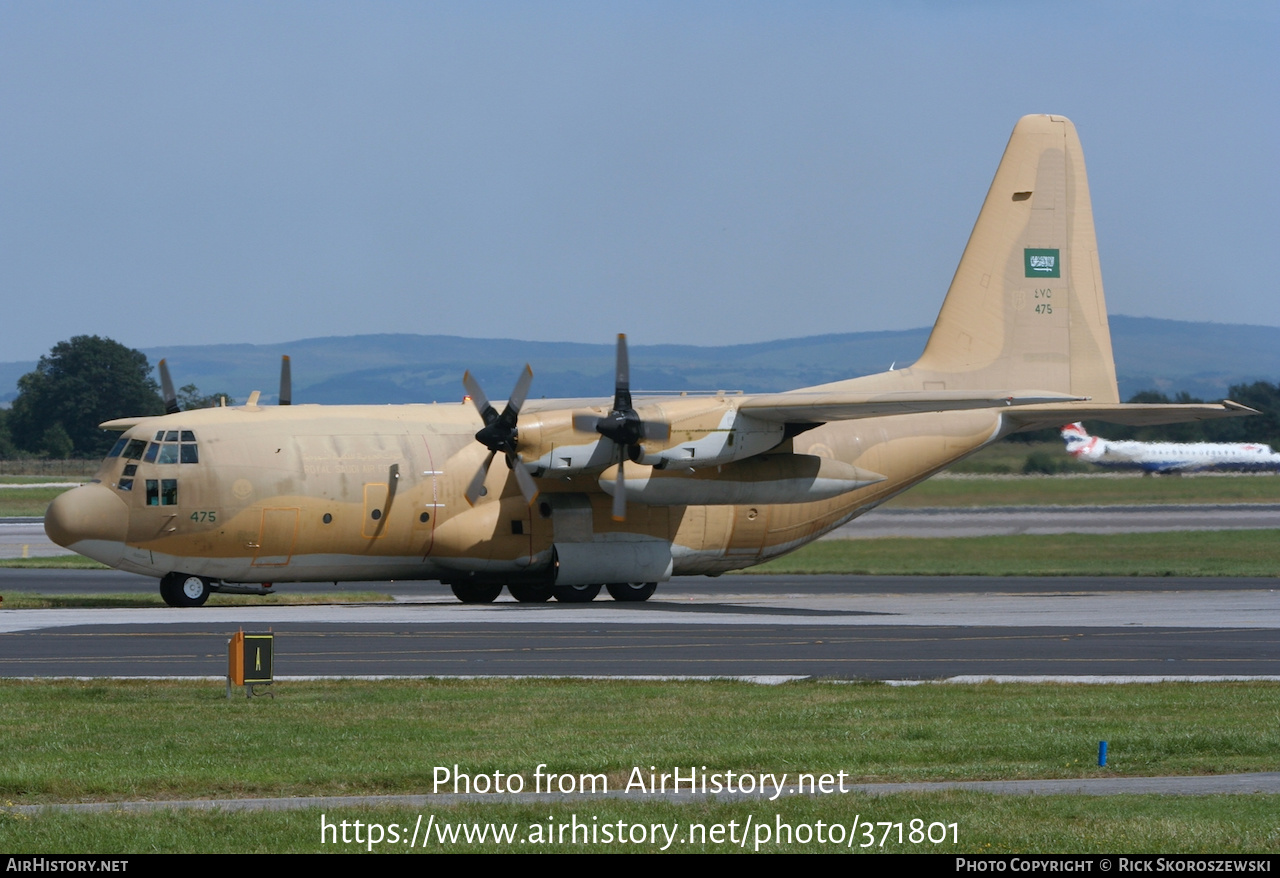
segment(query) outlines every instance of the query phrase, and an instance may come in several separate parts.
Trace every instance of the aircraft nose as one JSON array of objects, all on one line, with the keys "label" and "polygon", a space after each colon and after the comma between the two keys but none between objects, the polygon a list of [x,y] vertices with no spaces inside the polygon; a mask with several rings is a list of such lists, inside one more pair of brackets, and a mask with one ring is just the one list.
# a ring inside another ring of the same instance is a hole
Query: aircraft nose
[{"label": "aircraft nose", "polygon": [[44,525],[46,533],[52,541],[64,547],[73,549],[108,564],[113,563],[99,555],[119,556],[123,550],[128,527],[128,506],[112,490],[100,484],[87,484],[65,492],[55,498],[45,514]]}]

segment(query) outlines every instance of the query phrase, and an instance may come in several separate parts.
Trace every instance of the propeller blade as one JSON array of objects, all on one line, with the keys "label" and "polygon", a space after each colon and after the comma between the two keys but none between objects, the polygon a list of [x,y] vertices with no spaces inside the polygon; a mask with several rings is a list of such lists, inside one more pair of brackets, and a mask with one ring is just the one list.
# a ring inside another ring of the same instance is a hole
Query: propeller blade
[{"label": "propeller blade", "polygon": [[484,483],[487,477],[487,473],[496,453],[495,451],[491,450],[469,485],[465,493],[465,496],[469,504],[474,505],[485,492]]},{"label": "propeller blade", "polygon": [[515,476],[521,492],[531,506],[540,492],[532,474],[517,454],[518,424],[519,412],[527,397],[533,376],[531,367],[526,364],[501,414],[494,409],[476,379],[467,370],[463,377],[463,383],[480,413],[484,426],[475,435],[475,439],[489,449],[489,455],[467,489],[466,498],[473,506],[484,493],[484,485],[489,467],[496,453],[502,451]]},{"label": "propeller blade", "polygon": [[626,515],[625,481],[624,472],[624,463],[620,461],[616,475],[612,506],[612,519],[619,522],[625,521]]},{"label": "propeller blade", "polygon": [[525,401],[533,378],[533,374],[530,366],[526,364],[508,401],[504,414],[510,414],[513,423]]},{"label": "propeller blade", "polygon": [[541,493],[527,466],[517,457],[513,457],[512,468],[521,491],[527,502],[531,507]]},{"label": "propeller blade", "polygon": [[625,334],[620,333],[617,338],[616,363],[615,394],[613,408],[617,411],[626,411],[631,409],[631,401],[629,375],[629,359]]},{"label": "propeller blade", "polygon": [[166,359],[160,359],[158,369],[161,378],[162,392],[166,414],[172,414],[182,411],[176,400],[176,395],[167,364]]},{"label": "propeller blade", "polygon": [[463,381],[465,387],[486,426],[492,423],[498,416],[479,384],[469,371],[464,372]]},{"label": "propeller blade", "polygon": [[290,359],[288,355],[282,356],[278,405],[291,405],[292,394],[291,393],[291,370]]}]

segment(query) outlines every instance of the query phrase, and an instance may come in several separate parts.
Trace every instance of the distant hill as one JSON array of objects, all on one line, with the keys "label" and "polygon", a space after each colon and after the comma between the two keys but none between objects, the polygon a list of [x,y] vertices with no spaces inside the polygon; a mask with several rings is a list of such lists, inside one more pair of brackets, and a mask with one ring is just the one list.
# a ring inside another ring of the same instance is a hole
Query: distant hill
[{"label": "distant hill", "polygon": [[[388,334],[305,339],[269,345],[209,345],[143,349],[153,364],[166,356],[177,385],[194,384],[204,393],[226,392],[242,402],[254,388],[263,391],[263,401],[274,401],[281,353],[291,355],[295,403],[384,404],[457,400],[462,396],[461,375],[470,368],[493,398],[505,398],[526,361],[535,369],[532,397],[608,396],[612,389],[613,342],[593,344]],[[635,389],[780,391],[908,365],[922,353],[929,328],[841,334],[718,347],[674,345],[635,345],[631,346],[632,384]],[[1185,322],[1113,315],[1110,320],[1122,399],[1142,390],[1185,391],[1204,399],[1220,399],[1232,384],[1259,380],[1280,381],[1280,327]],[[34,368],[35,362],[0,363],[0,402],[13,399],[18,377]]]}]

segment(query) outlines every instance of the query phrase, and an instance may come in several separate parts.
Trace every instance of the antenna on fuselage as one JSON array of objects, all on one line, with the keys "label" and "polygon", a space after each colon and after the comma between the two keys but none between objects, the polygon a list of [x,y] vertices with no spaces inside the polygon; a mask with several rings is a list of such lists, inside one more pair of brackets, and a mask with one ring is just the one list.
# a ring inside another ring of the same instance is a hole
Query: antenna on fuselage
[{"label": "antenna on fuselage", "polygon": [[181,409],[177,402],[173,383],[165,359],[161,359],[158,364],[158,370],[161,378],[162,392],[166,414],[179,413]]}]

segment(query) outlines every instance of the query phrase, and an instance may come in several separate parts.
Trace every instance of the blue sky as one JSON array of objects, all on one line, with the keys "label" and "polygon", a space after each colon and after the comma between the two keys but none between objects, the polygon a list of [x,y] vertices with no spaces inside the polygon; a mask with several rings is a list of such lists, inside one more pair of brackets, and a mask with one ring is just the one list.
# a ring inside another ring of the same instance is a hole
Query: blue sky
[{"label": "blue sky", "polygon": [[605,342],[624,330],[634,342],[715,344],[931,324],[1015,120],[1028,112],[1062,113],[1075,121],[1085,148],[1110,311],[1143,316],[1280,325],[1272,262],[1279,228],[1280,8],[1273,3],[916,2],[892,3],[294,3],[0,2],[0,361],[33,359],[73,334],[105,334],[132,346],[273,341],[328,335],[399,332]]}]

